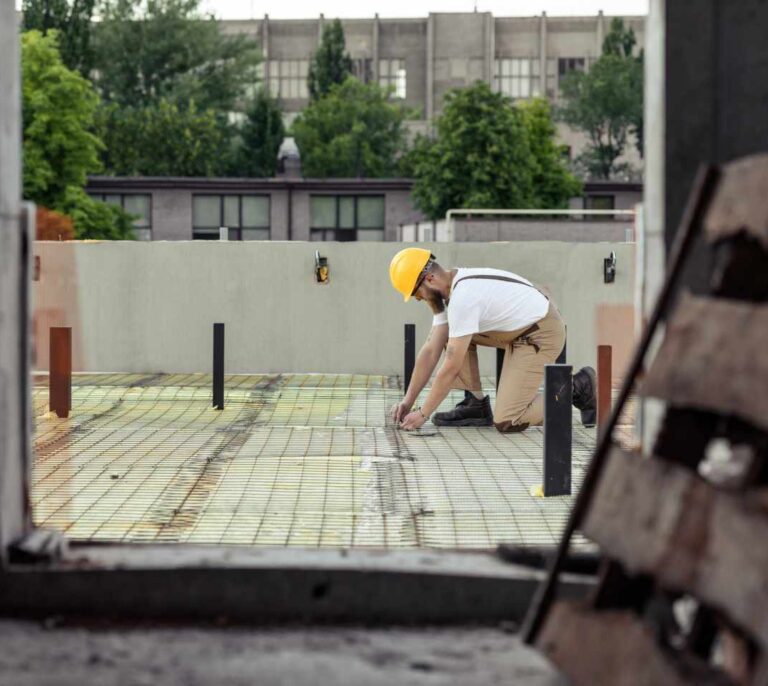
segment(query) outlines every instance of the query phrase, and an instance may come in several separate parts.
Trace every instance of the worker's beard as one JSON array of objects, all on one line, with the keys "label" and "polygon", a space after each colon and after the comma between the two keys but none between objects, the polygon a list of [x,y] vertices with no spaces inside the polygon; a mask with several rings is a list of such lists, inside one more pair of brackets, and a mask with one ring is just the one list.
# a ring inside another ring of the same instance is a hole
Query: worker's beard
[{"label": "worker's beard", "polygon": [[432,288],[431,286],[427,286],[427,294],[424,299],[427,303],[435,315],[441,313],[445,310],[446,304],[441,293],[436,289]]}]

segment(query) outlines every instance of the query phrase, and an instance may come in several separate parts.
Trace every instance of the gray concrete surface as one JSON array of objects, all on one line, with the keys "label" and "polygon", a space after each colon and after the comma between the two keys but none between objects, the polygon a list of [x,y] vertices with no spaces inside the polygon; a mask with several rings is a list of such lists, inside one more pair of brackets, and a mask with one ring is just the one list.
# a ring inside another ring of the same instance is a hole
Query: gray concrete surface
[{"label": "gray concrete surface", "polygon": [[166,686],[257,685],[264,686],[323,686],[460,685],[513,684],[517,686],[562,686],[566,683],[540,655],[522,645],[516,637],[500,629],[404,629],[374,630],[320,627],[295,629],[193,628],[60,627],[54,617],[42,623],[0,621],[0,682],[5,686]]},{"label": "gray concrete surface", "polygon": [[17,30],[17,17],[12,0],[0,0],[0,116],[0,503],[0,561],[5,558],[7,544],[22,533],[24,522],[24,495],[21,487],[22,471],[27,461],[28,431],[27,410],[18,400],[24,396],[27,376],[26,351],[24,347],[25,335],[19,322],[26,322],[26,313],[19,286],[23,272],[23,249],[21,223],[21,106],[19,44]]},{"label": "gray concrete surface", "polygon": [[[226,323],[226,370],[230,373],[292,372],[400,374],[403,368],[403,323],[416,323],[419,346],[431,327],[432,313],[424,303],[404,303],[389,283],[388,264],[403,244],[268,242],[225,243],[199,242],[167,242],[37,243],[35,253],[40,256],[41,279],[34,284],[37,369],[47,369],[49,326],[73,326],[74,370],[102,372],[201,372],[211,370],[213,322]],[[445,266],[498,267],[513,271],[550,290],[568,325],[568,360],[576,366],[594,364],[597,343],[614,344],[614,372],[617,376],[632,341],[632,312],[634,273],[634,245],[622,243],[513,242],[501,243],[426,244]],[[314,281],[314,254],[317,249],[329,260],[330,282],[321,286]],[[603,261],[613,250],[618,255],[616,283],[603,284]],[[482,374],[495,376],[495,351],[486,348],[481,353]]]}]

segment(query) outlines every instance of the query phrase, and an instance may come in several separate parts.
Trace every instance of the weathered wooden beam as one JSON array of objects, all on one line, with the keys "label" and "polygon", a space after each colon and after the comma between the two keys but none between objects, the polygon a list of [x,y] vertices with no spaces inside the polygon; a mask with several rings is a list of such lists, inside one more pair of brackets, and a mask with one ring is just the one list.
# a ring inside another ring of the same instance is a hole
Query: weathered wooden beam
[{"label": "weathered wooden beam", "polygon": [[686,295],[681,300],[668,325],[664,341],[642,385],[642,394],[663,399],[674,405],[708,410],[739,417],[764,429],[768,428],[768,358],[764,353],[766,332],[768,328],[768,306],[714,298],[697,297]]},{"label": "weathered wooden beam", "polygon": [[768,498],[765,494],[755,495],[733,494],[716,489],[690,470],[666,461],[642,458],[614,447],[598,486],[595,496],[583,522],[583,533],[601,546],[603,554],[620,561],[631,574],[652,574],[665,589],[686,592],[719,609],[764,646],[768,647],[768,575]]},{"label": "weathered wooden beam", "polygon": [[732,684],[724,675],[689,656],[678,656],[660,648],[652,631],[632,611],[599,611],[588,608],[582,603],[571,601],[561,601],[554,604],[543,624],[535,645],[561,670],[566,674],[573,686],[593,686],[597,684],[609,684],[613,686],[680,686],[687,685],[708,686]]},{"label": "weathered wooden beam", "polygon": [[744,231],[759,240],[766,249],[768,249],[768,178],[768,154],[759,154],[743,158],[725,165],[721,169],[721,177],[705,219],[704,225],[709,241],[716,241],[732,237]]}]

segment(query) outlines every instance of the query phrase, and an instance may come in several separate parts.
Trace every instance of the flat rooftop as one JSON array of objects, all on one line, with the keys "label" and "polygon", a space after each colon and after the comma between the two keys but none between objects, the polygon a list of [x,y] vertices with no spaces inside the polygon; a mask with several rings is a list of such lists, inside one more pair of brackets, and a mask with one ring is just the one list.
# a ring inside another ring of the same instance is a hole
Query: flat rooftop
[{"label": "flat rooftop", "polygon": [[[73,376],[72,411],[66,420],[48,412],[48,379],[44,374],[34,377],[35,454],[31,490],[35,524],[63,532],[70,540],[94,542],[174,542],[263,546],[488,549],[502,542],[530,546],[556,545],[573,497],[538,498],[530,490],[542,482],[543,431],[539,428],[502,436],[493,428],[435,428],[423,434],[399,431],[388,420],[388,408],[402,396],[397,377],[354,375],[291,374],[227,375],[224,411],[211,408],[211,376],[203,374],[80,374]],[[577,490],[595,443],[595,429],[583,429],[575,412],[573,438],[573,484]],[[446,409],[462,399],[457,391],[444,402]],[[493,388],[493,379],[483,379],[485,389]]]}]

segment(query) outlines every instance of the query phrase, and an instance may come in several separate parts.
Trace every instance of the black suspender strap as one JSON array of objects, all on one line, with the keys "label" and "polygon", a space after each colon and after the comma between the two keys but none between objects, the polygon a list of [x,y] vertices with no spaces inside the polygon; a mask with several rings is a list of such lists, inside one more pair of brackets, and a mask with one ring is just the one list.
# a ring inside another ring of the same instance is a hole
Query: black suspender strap
[{"label": "black suspender strap", "polygon": [[534,286],[528,283],[509,277],[489,275],[469,275],[471,276],[466,276],[459,279],[452,285],[452,292],[460,282],[470,279],[484,279],[504,281],[526,286],[533,288],[543,295],[548,301],[549,299],[547,296]]}]

